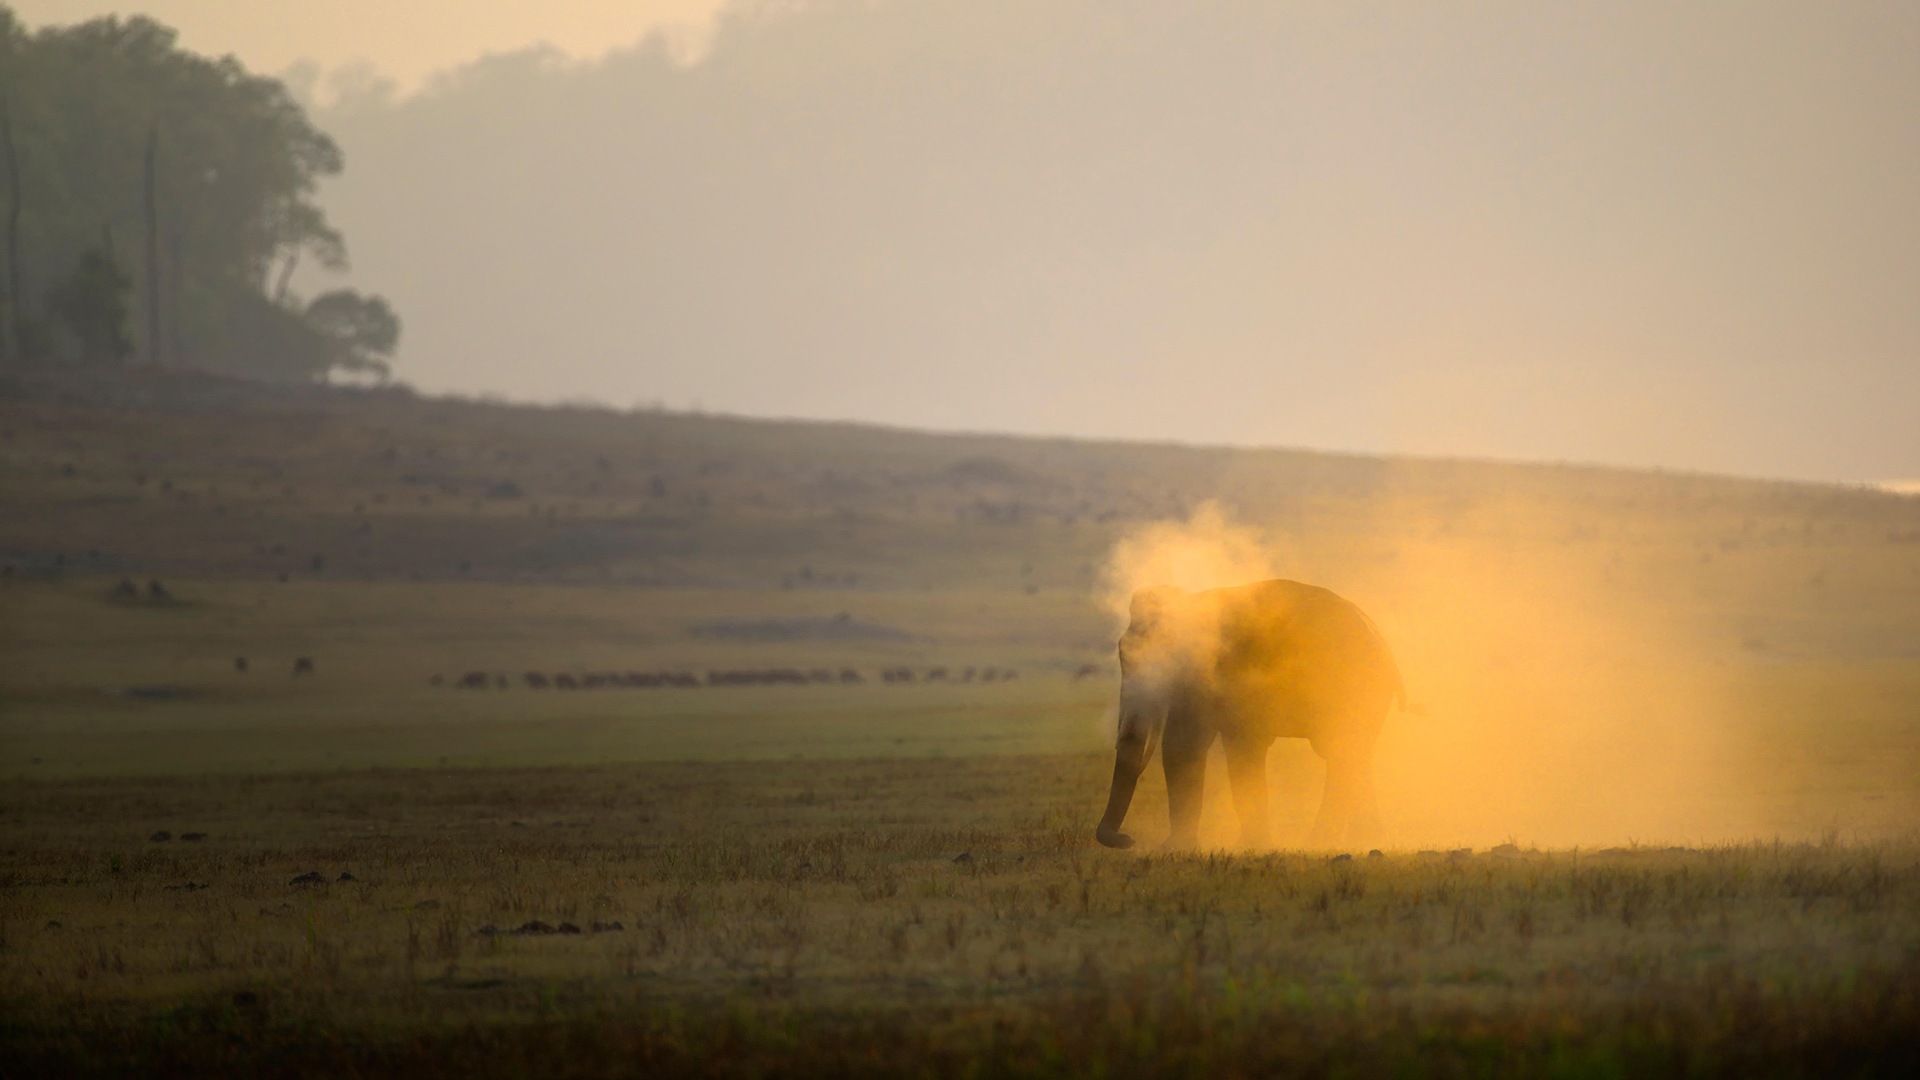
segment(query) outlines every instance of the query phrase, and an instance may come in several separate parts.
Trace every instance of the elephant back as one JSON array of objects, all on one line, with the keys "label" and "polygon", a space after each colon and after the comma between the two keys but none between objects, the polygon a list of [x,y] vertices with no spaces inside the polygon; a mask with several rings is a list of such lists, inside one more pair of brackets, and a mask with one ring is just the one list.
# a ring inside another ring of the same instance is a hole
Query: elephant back
[{"label": "elephant back", "polygon": [[1373,623],[1358,606],[1328,589],[1294,581],[1279,579],[1214,592],[1219,609],[1220,638],[1214,673],[1216,685],[1285,699],[1284,704],[1321,710],[1354,706],[1371,708],[1376,701],[1382,709],[1399,689],[1398,673],[1390,652]]}]

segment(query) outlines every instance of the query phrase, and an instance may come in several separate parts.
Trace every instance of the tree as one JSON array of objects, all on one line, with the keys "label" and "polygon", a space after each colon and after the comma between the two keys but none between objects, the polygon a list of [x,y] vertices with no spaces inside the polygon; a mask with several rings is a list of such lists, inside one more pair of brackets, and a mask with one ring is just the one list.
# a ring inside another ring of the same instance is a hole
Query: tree
[{"label": "tree", "polygon": [[[19,281],[5,283],[16,315],[47,311],[65,268],[75,268],[96,244],[102,221],[125,236],[146,235],[146,337],[155,352],[164,336],[177,363],[264,378],[322,380],[335,365],[351,365],[364,355],[343,351],[296,309],[286,318],[265,310],[274,271],[303,256],[332,271],[347,268],[346,244],[314,199],[319,181],[343,170],[342,153],[278,81],[249,74],[234,58],[207,58],[177,48],[175,31],[147,18],[108,18],[29,31],[0,3],[0,94],[6,98],[12,152],[3,163],[19,174],[8,195],[22,211],[10,235],[18,250]],[[160,298],[162,233],[166,252],[165,311]]]},{"label": "tree", "polygon": [[144,311],[146,319],[145,346],[149,365],[159,366],[161,353],[160,310],[160,266],[156,180],[158,145],[158,125],[150,129],[143,159],[143,202],[146,262]]},{"label": "tree", "polygon": [[362,295],[349,288],[325,293],[310,303],[305,312],[306,321],[333,342],[337,350],[334,366],[349,372],[370,372],[383,379],[390,373],[390,360],[397,348],[400,332],[400,321],[384,298],[378,295]]},{"label": "tree", "polygon": [[6,178],[8,197],[4,221],[4,236],[0,238],[0,270],[4,270],[4,296],[0,298],[0,362],[11,363],[19,359],[22,347],[19,338],[19,301],[20,279],[17,241],[21,208],[20,184],[11,117],[11,109],[4,85],[0,85],[0,158],[0,175]]},{"label": "tree", "polygon": [[47,307],[76,341],[79,360],[91,364],[124,363],[134,350],[126,328],[128,309],[126,297],[132,283],[113,257],[110,240],[85,250],[71,273],[50,291]]}]

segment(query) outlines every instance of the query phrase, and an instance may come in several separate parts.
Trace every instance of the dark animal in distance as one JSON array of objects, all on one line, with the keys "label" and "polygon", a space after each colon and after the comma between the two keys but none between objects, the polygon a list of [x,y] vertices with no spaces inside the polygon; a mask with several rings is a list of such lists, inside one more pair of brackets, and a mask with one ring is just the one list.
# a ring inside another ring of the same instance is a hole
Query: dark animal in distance
[{"label": "dark animal in distance", "polygon": [[293,664],[292,671],[292,676],[315,675],[315,663],[310,657],[302,656],[296,658]]},{"label": "dark animal in distance", "polygon": [[249,670],[249,662],[247,657],[243,656],[239,656],[234,659],[234,667],[236,672],[240,674],[247,674]]},{"label": "dark animal in distance", "polygon": [[794,669],[770,669],[766,670],[748,670],[708,671],[707,684],[711,686],[792,685],[805,685],[810,681],[807,673]]},{"label": "dark animal in distance", "polygon": [[[575,674],[526,671],[518,679],[528,689],[586,690],[766,686],[857,685],[867,682],[856,668],[837,668],[712,669],[702,676],[686,671],[598,671]],[[922,674],[910,667],[900,666],[880,670],[881,681],[888,683],[942,682],[950,679],[947,668],[932,668]],[[515,682],[505,675],[473,670],[453,680],[453,686],[464,689],[511,688]],[[965,669],[976,675],[979,682],[988,684],[1018,679],[1018,671],[1009,668],[977,667]],[[438,673],[429,678],[430,685],[441,686],[448,681]],[[245,671],[243,658],[235,663]]]},{"label": "dark animal in distance", "polygon": [[1373,747],[1392,703],[1405,700],[1401,678],[1388,647],[1369,618],[1356,605],[1326,589],[1283,579],[1193,593],[1167,587],[1143,589],[1132,597],[1129,625],[1117,648],[1122,671],[1115,763],[1107,806],[1095,833],[1109,847],[1129,847],[1134,842],[1121,829],[1139,777],[1157,747],[1166,773],[1171,832],[1166,845],[1178,849],[1196,845],[1207,752],[1217,740],[1224,744],[1233,799],[1245,844],[1262,845],[1269,837],[1266,755],[1275,738],[1305,738],[1327,765],[1326,791],[1310,839],[1317,846],[1347,841],[1365,847],[1379,828],[1372,775]]}]

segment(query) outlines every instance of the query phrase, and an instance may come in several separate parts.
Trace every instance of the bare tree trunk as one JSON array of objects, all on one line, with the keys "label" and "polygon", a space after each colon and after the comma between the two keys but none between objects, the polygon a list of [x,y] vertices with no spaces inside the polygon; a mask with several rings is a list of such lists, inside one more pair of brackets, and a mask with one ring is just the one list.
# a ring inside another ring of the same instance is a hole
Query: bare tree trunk
[{"label": "bare tree trunk", "polygon": [[144,198],[146,237],[146,274],[145,289],[146,341],[149,365],[157,367],[161,362],[160,256],[158,235],[156,175],[157,169],[158,132],[157,120],[150,129],[145,154]]},{"label": "bare tree trunk", "polygon": [[5,166],[9,196],[6,221],[5,250],[5,264],[6,274],[4,306],[0,306],[0,363],[12,363],[22,358],[19,337],[20,278],[18,266],[18,234],[22,200],[20,180],[8,98],[0,91],[0,149],[5,153]]},{"label": "bare tree trunk", "polygon": [[182,267],[183,261],[182,250],[183,242],[177,221],[172,224],[168,241],[168,271],[166,295],[168,322],[167,344],[173,363],[178,367],[190,367],[186,359],[187,353],[182,344],[181,283],[184,278]]},{"label": "bare tree trunk", "polygon": [[299,262],[299,249],[295,248],[289,255],[278,277],[273,297],[275,303],[281,306],[285,305],[290,285],[290,280]]}]

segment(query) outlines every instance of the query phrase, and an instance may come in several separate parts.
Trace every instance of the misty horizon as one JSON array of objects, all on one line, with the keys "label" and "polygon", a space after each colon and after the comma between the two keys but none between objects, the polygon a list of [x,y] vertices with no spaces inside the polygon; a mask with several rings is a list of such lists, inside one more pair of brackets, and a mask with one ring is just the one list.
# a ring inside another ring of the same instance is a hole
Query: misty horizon
[{"label": "misty horizon", "polygon": [[[727,7],[689,53],[684,34],[654,32],[631,46],[580,58],[541,45],[483,56],[397,94],[369,67],[305,66],[296,81],[348,162],[319,198],[349,240],[354,283],[387,294],[407,324],[395,375],[423,390],[540,403],[592,402],[953,431],[1613,465],[1829,481],[1899,480],[1920,475],[1920,307],[1920,125],[1920,12],[1894,4],[1331,9],[1228,3],[1197,12],[1097,5],[898,1]],[[311,295],[337,280],[304,266],[295,287]]]}]

